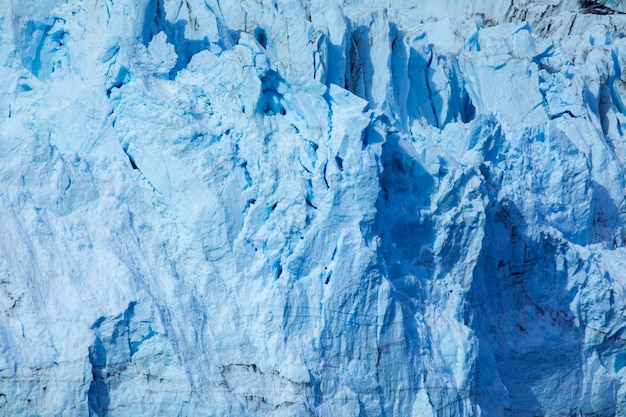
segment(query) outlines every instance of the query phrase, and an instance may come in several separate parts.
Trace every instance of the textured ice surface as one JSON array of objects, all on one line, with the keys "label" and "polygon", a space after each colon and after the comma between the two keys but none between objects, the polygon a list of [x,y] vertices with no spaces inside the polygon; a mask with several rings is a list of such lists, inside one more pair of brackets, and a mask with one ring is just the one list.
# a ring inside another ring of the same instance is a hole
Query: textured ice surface
[{"label": "textured ice surface", "polygon": [[528,0],[512,1],[360,1],[86,0],[0,1],[0,314],[0,415],[76,416],[196,415],[321,416],[624,416],[626,411],[626,204],[625,195],[626,127],[626,8],[617,1]]}]

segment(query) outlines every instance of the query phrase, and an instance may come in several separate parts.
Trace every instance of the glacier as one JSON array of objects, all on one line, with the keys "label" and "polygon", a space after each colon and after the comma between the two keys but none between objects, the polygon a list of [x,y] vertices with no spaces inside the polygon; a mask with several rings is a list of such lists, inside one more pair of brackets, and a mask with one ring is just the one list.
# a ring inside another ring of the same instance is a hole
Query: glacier
[{"label": "glacier", "polygon": [[0,414],[16,416],[386,416],[446,417],[626,416],[626,41],[626,6],[619,1],[529,0],[372,0],[366,4],[355,0],[48,0],[32,1],[0,0],[0,214],[2,220],[0,247]]}]

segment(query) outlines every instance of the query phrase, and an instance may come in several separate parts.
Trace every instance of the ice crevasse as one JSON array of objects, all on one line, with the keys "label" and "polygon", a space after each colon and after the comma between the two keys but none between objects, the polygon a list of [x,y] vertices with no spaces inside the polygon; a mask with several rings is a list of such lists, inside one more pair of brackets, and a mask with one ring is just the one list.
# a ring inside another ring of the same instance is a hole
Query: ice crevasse
[{"label": "ice crevasse", "polygon": [[238,416],[626,416],[626,140],[626,19],[621,1],[522,0],[442,1],[167,0],[0,0],[0,415],[31,416]]}]

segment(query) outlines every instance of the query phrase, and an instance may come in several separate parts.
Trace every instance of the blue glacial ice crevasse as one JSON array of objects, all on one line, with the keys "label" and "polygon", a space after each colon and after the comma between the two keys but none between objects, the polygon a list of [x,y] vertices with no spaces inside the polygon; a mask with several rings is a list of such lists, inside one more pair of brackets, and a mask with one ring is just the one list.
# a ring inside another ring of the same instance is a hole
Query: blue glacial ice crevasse
[{"label": "blue glacial ice crevasse", "polygon": [[618,2],[531,1],[512,4],[491,1],[393,2],[206,1],[188,0],[101,1],[47,0],[34,5],[9,0],[0,10],[0,115],[0,189],[3,239],[0,243],[0,415],[112,415],[447,416],[621,415],[626,413],[626,363],[624,351],[625,144],[624,12]]}]

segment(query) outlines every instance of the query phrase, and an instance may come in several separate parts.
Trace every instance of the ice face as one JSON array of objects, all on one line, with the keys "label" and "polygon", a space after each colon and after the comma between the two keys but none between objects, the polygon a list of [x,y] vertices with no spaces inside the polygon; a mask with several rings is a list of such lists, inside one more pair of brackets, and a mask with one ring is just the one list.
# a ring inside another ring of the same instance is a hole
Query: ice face
[{"label": "ice face", "polygon": [[2,236],[0,246],[0,415],[96,415],[449,416],[626,415],[625,286],[626,203],[624,189],[626,98],[623,7],[620,2],[524,1],[511,3],[490,1],[389,2],[211,1],[181,0],[0,2],[0,159]]}]

